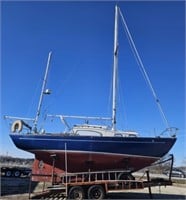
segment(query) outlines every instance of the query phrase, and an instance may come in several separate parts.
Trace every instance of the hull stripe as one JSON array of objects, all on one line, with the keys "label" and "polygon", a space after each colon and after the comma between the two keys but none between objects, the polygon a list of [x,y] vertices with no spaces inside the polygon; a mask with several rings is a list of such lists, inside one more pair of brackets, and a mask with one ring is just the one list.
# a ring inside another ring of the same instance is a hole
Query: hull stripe
[{"label": "hull stripe", "polygon": [[[71,140],[67,139],[56,139],[48,138],[50,139],[42,138],[20,138],[20,140],[33,140],[37,141],[35,140],[40,141],[52,141],[50,140],[54,141],[69,142],[67,141],[74,142],[93,142],[93,141],[97,143],[104,143],[102,142],[109,143],[129,143],[129,141],[114,141],[110,140],[110,141],[105,140],[107,141],[103,140],[99,141],[100,140],[85,140],[69,139]],[[147,142],[145,141],[130,141],[131,144],[140,144],[140,143],[142,144],[147,143],[145,144],[150,144],[154,143],[153,138],[152,141]],[[161,144],[163,144],[166,142],[157,142],[156,140],[156,145],[157,143]]]}]

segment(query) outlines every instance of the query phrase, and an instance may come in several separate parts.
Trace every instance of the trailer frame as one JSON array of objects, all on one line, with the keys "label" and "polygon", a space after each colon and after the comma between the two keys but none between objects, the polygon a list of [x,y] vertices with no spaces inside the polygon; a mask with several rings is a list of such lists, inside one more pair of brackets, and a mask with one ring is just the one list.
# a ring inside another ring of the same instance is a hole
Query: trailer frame
[{"label": "trailer frame", "polygon": [[[108,194],[114,192],[125,192],[129,190],[141,189],[148,188],[149,193],[149,197],[152,199],[153,198],[152,194],[151,187],[158,186],[168,186],[172,185],[171,175],[173,166],[174,158],[171,153],[168,158],[163,161],[160,161],[155,164],[160,164],[164,162],[171,161],[170,172],[168,179],[160,178],[150,178],[150,171],[146,169],[146,180],[142,179],[135,179],[131,172],[127,170],[109,171],[102,171],[90,172],[92,171],[84,172],[71,173],[65,172],[59,174],[55,173],[55,156],[53,155],[51,156],[53,160],[53,168],[51,174],[50,173],[51,179],[51,184],[45,191],[45,181],[43,184],[43,191],[35,196],[36,197],[50,195],[54,195],[58,194],[67,198],[68,199],[74,199],[79,200],[87,198],[90,199],[97,199],[101,200]],[[29,200],[31,197],[31,180],[30,178],[29,195]],[[39,174],[33,174],[30,176],[44,176]],[[121,175],[125,175],[123,180]],[[56,182],[60,178],[61,182]]]}]

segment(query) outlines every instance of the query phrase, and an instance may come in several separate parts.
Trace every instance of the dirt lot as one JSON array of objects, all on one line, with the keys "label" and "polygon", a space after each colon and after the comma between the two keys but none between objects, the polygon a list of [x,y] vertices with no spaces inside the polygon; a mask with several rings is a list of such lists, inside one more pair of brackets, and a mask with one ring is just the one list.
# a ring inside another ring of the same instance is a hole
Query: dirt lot
[{"label": "dirt lot", "polygon": [[[29,181],[30,183],[29,178],[1,178],[1,195],[0,199],[4,200],[6,199],[23,200],[28,199],[28,195]],[[186,189],[185,184],[174,184],[173,186],[169,186],[165,187],[164,186],[160,187],[153,187],[152,189],[153,199],[186,199]],[[132,190],[128,190],[122,193],[113,193],[108,195],[106,199],[150,199],[148,192],[148,188],[144,188],[146,189]],[[35,194],[35,192],[42,191],[43,184],[39,183],[32,183],[32,187],[31,189]],[[57,199],[57,197],[53,198],[49,197],[44,198],[47,199]],[[60,197],[59,199],[64,199]]]},{"label": "dirt lot", "polygon": [[[186,189],[183,187],[173,186],[172,186],[165,187],[161,187],[161,189],[158,188],[160,187],[156,187],[152,188],[153,198],[154,199],[177,199],[175,200],[182,199],[186,199]],[[150,199],[148,192],[148,189],[142,189],[144,190],[127,191],[129,192],[111,194],[107,196],[107,199]],[[23,200],[28,199],[28,193],[26,194],[22,194],[3,196],[0,198],[3,200]],[[53,198],[47,197],[49,198],[44,198],[50,200],[55,198]],[[62,199],[61,197],[60,199]]]},{"label": "dirt lot", "polygon": [[[165,187],[164,186],[160,187],[152,187],[152,195],[153,199],[186,199],[186,191],[185,187],[181,186],[169,186]],[[123,193],[119,193],[110,195],[109,198],[110,199],[150,199],[149,193],[148,192],[148,188],[144,188],[146,189],[138,190],[134,190]]]}]

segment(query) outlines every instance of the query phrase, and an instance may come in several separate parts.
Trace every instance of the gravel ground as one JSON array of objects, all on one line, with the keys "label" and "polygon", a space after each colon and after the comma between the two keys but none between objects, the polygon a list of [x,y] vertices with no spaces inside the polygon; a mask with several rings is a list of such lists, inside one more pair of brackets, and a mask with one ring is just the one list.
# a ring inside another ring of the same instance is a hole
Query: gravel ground
[{"label": "gravel ground", "polygon": [[[175,200],[182,199],[186,199],[186,191],[185,187],[181,186],[168,186],[166,187],[153,187],[152,190],[153,199],[177,199]],[[138,190],[128,190],[127,192],[119,193],[113,193],[108,195],[107,198],[108,199],[150,199],[150,197],[148,193],[148,188],[144,188],[146,189]],[[2,196],[1,199],[4,200],[23,200],[28,199],[28,193],[24,194],[18,195],[12,195]],[[54,200],[54,198],[48,198],[50,197],[44,199],[52,199]],[[60,199],[62,199],[61,197]]]},{"label": "gravel ground", "polygon": [[[164,186],[160,187],[153,187],[151,188],[152,192],[152,198],[155,199],[186,199],[186,191],[185,187],[181,186],[169,186],[165,187]],[[121,193],[113,194],[109,196],[109,199],[150,199],[149,192],[148,193],[148,188],[144,188],[146,189],[138,190],[132,190],[125,193]]]},{"label": "gravel ground", "polygon": [[[8,199],[17,200],[24,200],[28,199],[29,195],[28,194],[28,190],[30,179],[28,178],[6,178],[2,177],[1,180],[1,194],[0,199],[4,200]],[[173,186],[169,186],[165,187],[164,186],[160,187],[153,187],[151,188],[152,192],[152,195],[153,199],[186,199],[186,184],[174,184]],[[114,193],[107,195],[107,199],[150,199],[148,188],[143,189],[127,190],[117,193]],[[35,192],[42,191],[43,185],[43,183],[38,183],[34,182],[33,184],[32,182],[32,192]],[[44,198],[41,199],[56,200],[58,196],[59,197],[58,199],[63,200],[61,199],[65,199],[60,196],[62,195],[58,195],[54,198],[50,197]]]}]

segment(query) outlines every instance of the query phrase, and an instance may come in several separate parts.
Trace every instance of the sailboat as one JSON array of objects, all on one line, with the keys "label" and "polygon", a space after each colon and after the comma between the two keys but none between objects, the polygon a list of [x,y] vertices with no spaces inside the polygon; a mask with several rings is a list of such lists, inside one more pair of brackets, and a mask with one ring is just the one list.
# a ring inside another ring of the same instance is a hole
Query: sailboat
[{"label": "sailboat", "polygon": [[[33,120],[31,125],[28,123],[26,118],[20,118],[15,120],[12,125],[10,136],[17,148],[34,154],[35,158],[32,171],[33,176],[32,180],[41,180],[41,174],[44,181],[53,172],[55,163],[55,173],[62,173],[66,171],[71,172],[75,172],[119,170],[134,172],[150,165],[161,158],[168,153],[176,141],[176,134],[172,134],[168,136],[161,135],[157,137],[140,137],[136,131],[125,131],[117,130],[116,118],[117,110],[116,104],[117,100],[117,81],[118,59],[118,21],[119,13],[123,20],[124,20],[123,16],[118,6],[115,6],[115,13],[114,38],[114,53],[113,76],[113,88],[112,95],[113,99],[112,108],[112,117],[90,117],[78,116],[56,115],[48,115],[48,117],[56,117],[60,118],[67,128],[63,133],[48,133],[44,131],[37,131],[38,117],[39,119],[44,94],[49,94],[50,90],[46,89],[48,70],[52,53],[49,53],[48,59],[37,112],[36,116]],[[88,120],[107,120],[111,122],[111,126],[85,123],[80,125],[69,126],[67,122],[67,118],[74,118]],[[125,23],[128,35],[132,45],[134,44],[127,26]],[[167,130],[172,132],[172,128],[168,126]],[[139,56],[134,45],[134,47],[137,57]],[[151,83],[147,75],[147,79],[151,85]],[[153,90],[155,98],[155,92]]]}]

